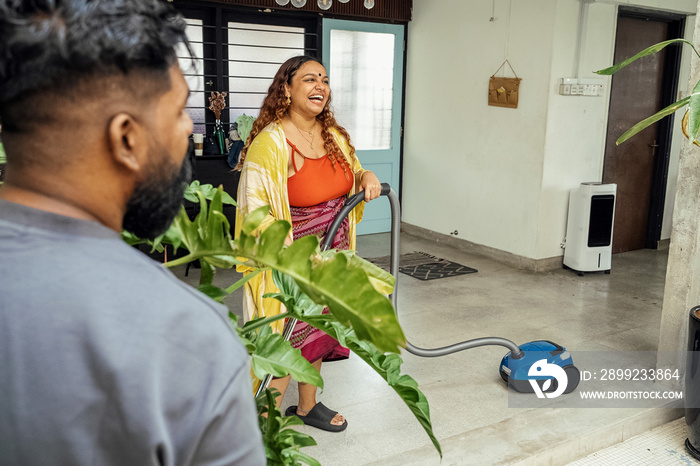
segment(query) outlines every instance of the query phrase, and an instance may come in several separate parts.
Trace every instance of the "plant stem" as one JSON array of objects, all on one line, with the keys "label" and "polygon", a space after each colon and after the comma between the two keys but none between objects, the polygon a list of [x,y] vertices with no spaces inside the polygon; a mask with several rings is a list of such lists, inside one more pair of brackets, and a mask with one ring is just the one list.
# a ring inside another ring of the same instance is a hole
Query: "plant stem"
[{"label": "plant stem", "polygon": [[249,325],[246,324],[242,329],[247,332],[256,330],[260,328],[264,327],[278,320],[289,317],[288,313],[280,313],[280,314],[263,318],[264,319],[257,320],[253,323]]},{"label": "plant stem", "polygon": [[249,273],[239,280],[224,290],[229,294],[234,291],[251,279],[260,273],[269,269],[267,268],[259,268]]},{"label": "plant stem", "polygon": [[[228,256],[235,257],[241,255],[234,252],[228,251],[206,250],[201,250],[196,253],[190,253],[178,259],[173,260],[168,262],[164,264],[166,267],[171,268],[182,265],[200,258],[207,256]],[[236,260],[236,264],[244,264]]]}]

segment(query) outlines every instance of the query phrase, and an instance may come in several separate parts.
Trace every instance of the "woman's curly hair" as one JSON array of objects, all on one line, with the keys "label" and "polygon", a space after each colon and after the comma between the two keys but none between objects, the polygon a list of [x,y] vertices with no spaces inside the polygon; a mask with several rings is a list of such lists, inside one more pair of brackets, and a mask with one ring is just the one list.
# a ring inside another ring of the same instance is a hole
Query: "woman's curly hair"
[{"label": "woman's curly hair", "polygon": [[[248,148],[257,135],[271,122],[279,122],[286,114],[288,109],[287,98],[285,92],[285,84],[290,86],[293,78],[301,66],[306,62],[313,61],[323,65],[318,59],[308,56],[295,56],[282,64],[274,77],[262,106],[258,117],[254,122],[244,147],[241,151],[236,170],[241,170]],[[350,137],[347,131],[337,123],[330,107],[331,97],[329,93],[328,100],[323,110],[316,118],[321,124],[324,147],[334,168],[338,164],[342,167],[347,176],[353,172],[331,132],[330,128],[335,128],[346,140],[350,148],[350,159],[355,158],[355,148],[350,142]]]}]

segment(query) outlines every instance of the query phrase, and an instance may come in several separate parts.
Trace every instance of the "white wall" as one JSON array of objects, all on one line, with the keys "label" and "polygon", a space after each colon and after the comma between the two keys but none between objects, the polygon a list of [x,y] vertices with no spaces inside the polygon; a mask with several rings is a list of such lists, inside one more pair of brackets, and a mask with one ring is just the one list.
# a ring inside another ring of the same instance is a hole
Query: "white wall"
[{"label": "white wall", "polygon": [[[409,25],[408,42],[402,221],[446,234],[458,229],[458,237],[527,257],[533,257],[538,227],[537,206],[540,198],[552,43],[552,30],[555,12],[551,0],[513,0],[508,29],[509,2],[496,1],[495,21],[490,21],[493,2],[482,0],[473,2],[413,0],[413,20]],[[504,61],[506,44],[510,63],[522,80],[518,109],[487,106],[488,80]]]},{"label": "white wall", "polygon": [[[402,221],[444,234],[458,230],[458,238],[532,259],[543,259],[563,255],[560,243],[564,240],[569,191],[581,182],[601,180],[609,95],[609,81],[604,97],[570,97],[558,95],[559,79],[575,76],[575,56],[580,7],[579,0],[495,0],[495,21],[491,21],[493,1],[414,0],[413,21],[409,23],[408,44]],[[613,56],[617,6],[607,3],[591,3],[580,69],[581,77],[594,77],[593,71],[611,65]],[[507,57],[522,79],[518,109],[487,106],[488,79]],[[675,9],[695,10],[695,0],[638,0]],[[675,186],[675,174],[670,172],[669,189]]]},{"label": "white wall", "polygon": [[[604,97],[564,96],[559,94],[559,85],[562,77],[576,77],[576,52],[580,10],[580,3],[576,0],[558,0],[556,9],[557,13],[554,34],[554,53],[547,98],[548,102],[547,135],[544,150],[544,171],[540,209],[538,241],[534,258],[545,258],[563,255],[561,245],[566,235],[566,220],[568,209],[569,191],[582,183],[602,180],[603,158],[607,125],[607,112],[610,95],[610,78],[605,78]],[[584,29],[581,60],[578,72],[581,78],[602,78],[593,71],[610,66],[613,60],[616,23],[616,7],[608,4],[594,4],[588,6],[588,21]]]}]

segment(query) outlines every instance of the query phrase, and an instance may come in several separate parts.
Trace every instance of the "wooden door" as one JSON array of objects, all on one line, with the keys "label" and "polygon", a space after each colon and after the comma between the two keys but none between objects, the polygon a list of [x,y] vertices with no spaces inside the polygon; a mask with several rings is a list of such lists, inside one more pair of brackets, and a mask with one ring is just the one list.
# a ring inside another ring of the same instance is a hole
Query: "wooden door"
[{"label": "wooden door", "polygon": [[[659,139],[658,122],[617,147],[615,142],[625,131],[638,122],[663,108],[662,96],[663,92],[664,69],[667,48],[661,52],[638,60],[614,75],[612,81],[610,105],[603,174],[603,183],[617,183],[617,193],[613,237],[612,252],[616,253],[645,248],[647,243],[648,225],[656,157],[659,152]],[[670,23],[633,17],[620,16],[618,20],[614,62],[618,63],[649,46],[668,39]]]}]

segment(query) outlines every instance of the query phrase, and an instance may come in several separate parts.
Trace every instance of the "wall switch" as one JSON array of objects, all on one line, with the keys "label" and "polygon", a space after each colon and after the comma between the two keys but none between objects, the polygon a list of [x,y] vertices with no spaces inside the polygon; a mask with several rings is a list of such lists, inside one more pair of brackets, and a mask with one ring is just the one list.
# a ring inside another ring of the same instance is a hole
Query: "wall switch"
[{"label": "wall switch", "polygon": [[604,96],[604,80],[599,78],[562,78],[559,88],[559,94],[564,95],[598,96]]}]

